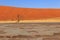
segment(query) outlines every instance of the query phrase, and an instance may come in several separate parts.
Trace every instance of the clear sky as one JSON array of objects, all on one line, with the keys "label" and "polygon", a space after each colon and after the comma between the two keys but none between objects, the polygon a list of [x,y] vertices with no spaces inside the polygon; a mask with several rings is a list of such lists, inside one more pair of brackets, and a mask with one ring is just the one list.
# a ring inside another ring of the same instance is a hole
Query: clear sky
[{"label": "clear sky", "polygon": [[22,7],[35,8],[60,8],[60,0],[0,0],[0,6],[13,6],[18,7]]}]

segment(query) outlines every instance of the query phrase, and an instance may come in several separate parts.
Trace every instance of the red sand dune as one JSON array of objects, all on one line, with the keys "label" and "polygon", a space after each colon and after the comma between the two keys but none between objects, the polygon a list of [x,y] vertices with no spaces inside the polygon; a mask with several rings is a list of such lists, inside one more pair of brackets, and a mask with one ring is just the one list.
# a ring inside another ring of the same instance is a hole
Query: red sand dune
[{"label": "red sand dune", "polygon": [[44,8],[19,8],[6,6],[0,6],[0,20],[16,20],[17,18],[18,13],[21,17],[20,18],[20,19],[27,20],[37,20],[44,19],[53,18],[60,17],[60,9],[56,9]]}]

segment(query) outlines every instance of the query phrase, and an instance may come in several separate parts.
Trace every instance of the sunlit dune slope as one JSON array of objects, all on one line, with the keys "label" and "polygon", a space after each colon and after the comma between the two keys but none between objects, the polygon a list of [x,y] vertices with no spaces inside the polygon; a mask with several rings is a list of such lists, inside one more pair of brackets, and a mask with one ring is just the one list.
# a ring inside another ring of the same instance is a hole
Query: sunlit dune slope
[{"label": "sunlit dune slope", "polygon": [[0,6],[0,20],[17,20],[17,15],[21,16],[19,18],[19,19],[24,20],[43,20],[48,19],[55,18],[58,17],[56,18],[60,17],[60,9],[56,9],[44,8],[20,8],[14,7],[4,6]]}]

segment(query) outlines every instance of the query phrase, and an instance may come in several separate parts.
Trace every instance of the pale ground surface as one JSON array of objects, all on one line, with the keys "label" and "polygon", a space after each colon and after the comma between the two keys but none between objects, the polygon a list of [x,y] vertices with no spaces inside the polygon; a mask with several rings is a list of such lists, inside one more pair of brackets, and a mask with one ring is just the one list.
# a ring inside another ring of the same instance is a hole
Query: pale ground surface
[{"label": "pale ground surface", "polygon": [[15,23],[0,23],[0,40],[60,40],[60,23],[19,23],[21,24]]},{"label": "pale ground surface", "polygon": [[[56,19],[52,18],[51,19],[47,19],[39,20],[21,20],[18,22],[23,23],[21,22],[26,23],[37,23],[44,22],[42,23],[47,22],[60,22],[60,18],[54,18]],[[17,20],[13,21],[9,20],[10,21],[5,20],[7,21],[0,21],[0,23],[17,23]]]}]

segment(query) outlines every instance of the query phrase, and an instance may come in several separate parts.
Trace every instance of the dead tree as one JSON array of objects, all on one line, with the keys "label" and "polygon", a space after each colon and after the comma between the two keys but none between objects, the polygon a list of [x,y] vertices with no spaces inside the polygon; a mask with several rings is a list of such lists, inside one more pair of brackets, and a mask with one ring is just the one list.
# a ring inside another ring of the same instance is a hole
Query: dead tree
[{"label": "dead tree", "polygon": [[19,14],[17,14],[17,23],[21,23],[19,22],[23,21],[23,16]]},{"label": "dead tree", "polygon": [[20,19],[20,15],[18,13],[17,18],[17,23],[19,23]]}]

